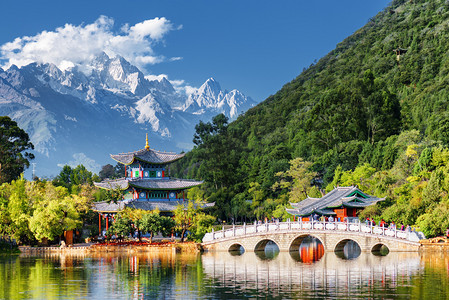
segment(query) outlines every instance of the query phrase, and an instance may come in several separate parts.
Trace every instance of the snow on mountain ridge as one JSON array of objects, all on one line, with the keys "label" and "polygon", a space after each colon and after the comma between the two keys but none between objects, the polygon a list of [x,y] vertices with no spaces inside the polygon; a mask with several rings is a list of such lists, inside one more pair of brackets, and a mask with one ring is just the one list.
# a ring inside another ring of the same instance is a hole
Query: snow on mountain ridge
[{"label": "snow on mountain ridge", "polygon": [[182,110],[196,114],[202,114],[206,109],[218,113],[223,113],[232,119],[237,116],[240,108],[246,110],[257,103],[249,97],[247,97],[237,90],[235,89],[230,92],[226,90],[222,90],[220,84],[213,78],[209,78],[202,86],[189,96]]},{"label": "snow on mountain ridge", "polygon": [[235,89],[230,92],[222,90],[220,85],[214,78],[209,78],[203,85],[188,96],[181,87],[184,81],[175,82],[176,89],[165,76],[145,76],[139,69],[120,57],[110,58],[104,53],[92,60],[91,69],[88,73],[76,66],[61,70],[55,64],[41,63],[34,63],[18,68],[13,65],[7,70],[0,69],[0,115],[8,115],[18,122],[19,126],[28,132],[40,159],[48,159],[47,164],[60,164],[78,153],[84,153],[86,160],[94,159],[107,164],[107,154],[119,151],[126,151],[134,149],[119,149],[125,145],[135,145],[138,136],[149,133],[154,145],[168,151],[189,150],[193,145],[191,141],[195,126],[200,120],[208,121],[218,113],[224,113],[232,119],[240,113],[254,105],[253,101]]}]

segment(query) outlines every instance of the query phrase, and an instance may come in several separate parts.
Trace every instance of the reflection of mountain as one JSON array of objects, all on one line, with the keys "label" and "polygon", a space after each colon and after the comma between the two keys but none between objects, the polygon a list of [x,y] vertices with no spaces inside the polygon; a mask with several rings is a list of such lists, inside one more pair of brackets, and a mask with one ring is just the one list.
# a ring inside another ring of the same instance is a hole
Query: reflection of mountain
[{"label": "reflection of mountain", "polygon": [[[254,290],[267,293],[274,297],[282,297],[283,293],[290,299],[292,292],[300,298],[309,298],[317,292],[325,292],[328,298],[335,299],[349,296],[353,290],[355,295],[364,294],[369,291],[369,295],[376,294],[376,289],[383,289],[387,283],[389,288],[394,288],[401,285],[411,284],[412,276],[421,270],[420,257],[419,253],[391,253],[386,256],[376,256],[370,253],[363,253],[355,260],[342,260],[333,253],[326,253],[318,262],[305,264],[296,260],[287,252],[281,252],[274,260],[262,260],[252,251],[239,256],[233,256],[228,253],[220,252],[218,253],[207,253],[201,256],[204,271],[208,277],[233,290]],[[400,279],[397,274],[402,274]]]},{"label": "reflection of mountain", "polygon": [[236,90],[229,92],[222,90],[218,82],[211,78],[189,96],[176,90],[167,79],[153,80],[147,79],[140,70],[121,57],[110,58],[104,53],[92,60],[89,70],[70,69],[61,71],[55,65],[34,63],[20,68],[13,66],[7,70],[0,69],[0,115],[8,115],[18,122],[19,126],[28,132],[37,152],[38,175],[58,173],[57,164],[74,163],[84,163],[90,170],[98,171],[100,164],[111,163],[107,154],[129,151],[143,145],[145,133],[149,132],[152,148],[174,151],[189,150],[192,146],[192,139],[195,125],[201,120],[207,121],[220,112],[233,119],[256,103]]}]

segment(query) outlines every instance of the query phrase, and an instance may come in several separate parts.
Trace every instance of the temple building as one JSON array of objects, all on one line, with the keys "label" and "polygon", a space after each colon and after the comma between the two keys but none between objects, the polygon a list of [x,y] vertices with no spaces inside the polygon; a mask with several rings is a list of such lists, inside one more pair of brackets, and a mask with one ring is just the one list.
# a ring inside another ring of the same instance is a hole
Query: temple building
[{"label": "temple building", "polygon": [[346,217],[348,220],[357,219],[358,212],[364,209],[365,207],[376,204],[377,202],[385,200],[385,198],[379,198],[365,194],[360,189],[355,186],[351,186],[349,187],[337,187],[322,197],[320,198],[313,198],[309,197],[297,203],[290,203],[293,209],[286,209],[288,213],[296,217],[302,217],[303,220],[309,220],[312,216],[317,215],[318,217],[325,216],[332,216],[338,220],[343,221]]},{"label": "temple building", "polygon": [[[118,203],[104,201],[94,203],[93,210],[99,212],[100,216],[99,224],[101,224],[101,217],[106,218],[106,230],[108,226],[109,217],[122,210],[126,207],[145,210],[151,210],[158,209],[162,214],[169,215],[175,209],[178,204],[183,204],[187,201],[186,194],[186,190],[193,187],[201,185],[202,181],[191,180],[172,178],[168,177],[168,168],[170,164],[182,158],[186,154],[180,154],[158,151],[151,149],[148,144],[148,135],[147,135],[145,148],[134,152],[111,155],[111,158],[124,165],[125,165],[125,173],[123,178],[111,180],[105,180],[94,185],[98,187],[109,190],[116,189],[123,191],[123,200],[116,202]],[[203,204],[206,208],[215,204]]]}]

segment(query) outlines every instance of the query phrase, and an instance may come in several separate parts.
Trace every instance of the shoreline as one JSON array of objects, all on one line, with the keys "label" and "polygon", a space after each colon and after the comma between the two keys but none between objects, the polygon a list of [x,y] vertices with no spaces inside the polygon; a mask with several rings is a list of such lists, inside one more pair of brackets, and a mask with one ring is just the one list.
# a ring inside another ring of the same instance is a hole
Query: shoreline
[{"label": "shoreline", "polygon": [[116,244],[93,244],[77,246],[77,245],[65,247],[39,247],[19,246],[20,254],[32,254],[55,253],[78,253],[82,254],[93,253],[142,253],[148,252],[167,253],[198,253],[202,251],[201,244],[193,242],[177,243],[173,243],[158,244],[140,244],[138,245],[122,243]]}]

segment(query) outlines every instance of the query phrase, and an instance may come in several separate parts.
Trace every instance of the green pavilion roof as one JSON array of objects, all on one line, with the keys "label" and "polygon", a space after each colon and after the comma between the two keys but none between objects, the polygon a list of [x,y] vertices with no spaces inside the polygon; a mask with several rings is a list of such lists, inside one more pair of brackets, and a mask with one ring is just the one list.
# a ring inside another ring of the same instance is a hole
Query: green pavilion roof
[{"label": "green pavilion roof", "polygon": [[290,203],[294,209],[287,209],[287,212],[293,215],[302,216],[307,216],[316,213],[320,215],[334,215],[333,210],[331,209],[344,207],[351,208],[363,208],[384,200],[386,198],[379,198],[365,194],[355,186],[348,187],[338,187],[327,194],[320,198],[313,198],[309,197],[297,203]]},{"label": "green pavilion roof", "polygon": [[173,162],[183,157],[186,154],[179,154],[171,152],[167,152],[159,151],[148,148],[142,149],[137,151],[126,153],[114,154],[110,154],[111,158],[122,164],[129,165],[136,161],[136,160],[145,162],[153,164],[163,164]]}]

